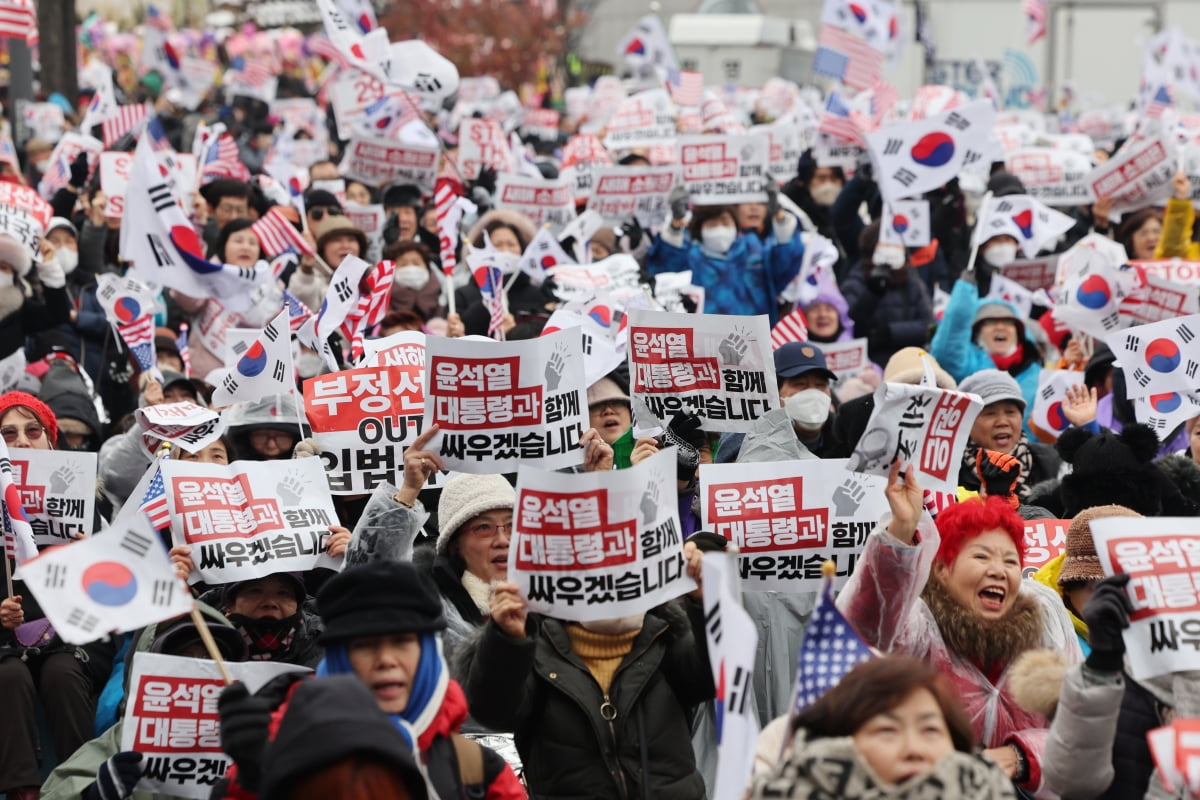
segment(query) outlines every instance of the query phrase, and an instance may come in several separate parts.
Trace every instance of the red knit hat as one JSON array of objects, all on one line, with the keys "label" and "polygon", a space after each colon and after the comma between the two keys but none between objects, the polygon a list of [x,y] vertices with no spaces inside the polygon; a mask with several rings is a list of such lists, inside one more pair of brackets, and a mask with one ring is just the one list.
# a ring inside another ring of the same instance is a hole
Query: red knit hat
[{"label": "red knit hat", "polygon": [[57,419],[54,413],[47,405],[37,398],[27,393],[18,391],[11,391],[0,395],[0,420],[11,409],[15,407],[23,407],[33,414],[46,430],[52,445],[57,445],[58,431]]}]

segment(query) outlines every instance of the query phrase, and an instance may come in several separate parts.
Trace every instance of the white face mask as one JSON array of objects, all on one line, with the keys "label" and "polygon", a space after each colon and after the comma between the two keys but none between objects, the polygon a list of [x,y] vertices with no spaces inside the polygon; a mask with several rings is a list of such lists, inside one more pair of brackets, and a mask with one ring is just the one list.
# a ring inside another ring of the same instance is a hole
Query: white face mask
[{"label": "white face mask", "polygon": [[815,203],[820,206],[829,207],[835,202],[842,189],[841,184],[830,182],[825,182],[811,189],[810,193]]},{"label": "white face mask", "polygon": [[645,612],[621,617],[580,623],[581,627],[592,632],[606,634],[618,634],[638,630],[643,627]]},{"label": "white face mask", "polygon": [[79,256],[78,251],[70,249],[66,247],[60,247],[55,251],[54,258],[66,274],[72,273],[78,265]]},{"label": "white face mask", "polygon": [[701,239],[706,248],[716,253],[723,254],[729,250],[737,236],[737,229],[732,226],[717,226],[703,228],[701,232]]},{"label": "white face mask", "polygon": [[831,396],[819,389],[807,389],[788,397],[783,403],[790,419],[799,427],[809,430],[818,430],[823,426],[829,415],[831,406]]},{"label": "white face mask", "polygon": [[12,272],[4,271],[0,271],[0,288],[8,288],[14,286],[14,275]]},{"label": "white face mask", "polygon": [[1011,264],[1016,260],[1017,252],[1017,245],[1006,243],[998,243],[990,246],[983,254],[986,262],[992,266],[998,268],[1002,268]]},{"label": "white face mask", "polygon": [[429,280],[430,274],[428,268],[422,266],[412,265],[397,267],[394,272],[394,283],[403,287],[414,290],[419,290],[423,288]]},{"label": "white face mask", "polygon": [[35,162],[34,167],[37,172],[43,174],[49,169],[50,165],[50,160],[46,158],[46,160]]}]

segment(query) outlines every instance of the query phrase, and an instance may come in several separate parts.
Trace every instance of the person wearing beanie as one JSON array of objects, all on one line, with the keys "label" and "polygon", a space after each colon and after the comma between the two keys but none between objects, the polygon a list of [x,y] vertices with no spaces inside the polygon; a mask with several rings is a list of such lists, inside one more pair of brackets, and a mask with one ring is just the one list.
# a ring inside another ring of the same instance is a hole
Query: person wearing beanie
[{"label": "person wearing beanie", "polygon": [[[697,800],[705,796],[705,786],[697,767],[691,739],[693,707],[712,699],[715,693],[708,655],[700,590],[639,614],[580,623],[530,613],[515,583],[498,582],[492,595],[490,619],[471,642],[461,648],[459,669],[474,719],[494,730],[513,731],[531,796],[598,800],[602,798],[677,800]],[[697,533],[682,546],[687,572],[700,583],[701,543],[705,549],[721,549],[725,540],[713,534]]]},{"label": "person wearing beanie", "polygon": [[245,640],[250,660],[284,662],[315,669],[323,654],[317,643],[321,630],[321,621],[312,608],[312,600],[308,596],[300,573],[281,572],[254,579],[234,582],[210,590],[202,596],[202,600],[220,609]]},{"label": "person wearing beanie", "polygon": [[[328,580],[317,595],[317,611],[325,628],[319,639],[326,653],[316,669],[316,682],[332,676],[354,676],[368,689],[376,705],[417,756],[439,797],[481,797],[490,800],[523,800],[525,793],[505,760],[490,749],[465,740],[458,732],[469,712],[462,688],[450,675],[443,652],[442,635],[447,623],[438,594],[430,578],[410,562],[376,561],[345,570]],[[242,683],[226,687],[219,700],[222,746],[236,765],[227,774],[226,796],[244,798],[273,787],[264,781],[264,758],[270,755],[278,735],[269,720],[287,716],[304,679],[290,674],[273,680],[251,695]]]},{"label": "person wearing beanie", "polygon": [[898,461],[888,477],[886,495],[891,510],[868,537],[863,553],[837,601],[838,608],[869,645],[887,653],[906,653],[927,661],[952,680],[985,752],[1025,791],[1040,796],[1044,786],[1041,763],[1048,721],[1044,715],[1021,708],[1012,696],[1010,682],[1013,663],[1022,653],[1040,648],[1061,650],[1070,664],[1083,659],[1073,628],[1057,593],[1039,582],[1022,580],[1022,561],[1025,548],[1024,523],[1003,497],[968,498],[939,513],[936,526],[923,504],[923,492],[910,465],[901,478]]},{"label": "person wearing beanie", "polygon": [[959,383],[958,391],[979,395],[984,405],[973,423],[962,458],[959,475],[959,485],[969,491],[978,491],[981,485],[977,469],[981,451],[988,450],[1011,456],[1019,463],[1020,473],[1016,480],[1015,495],[1021,503],[1026,503],[1032,495],[1032,486],[1057,476],[1060,461],[1053,447],[1030,439],[1021,425],[1026,407],[1026,400],[1018,383],[1008,373],[995,369],[988,369],[972,374]]}]

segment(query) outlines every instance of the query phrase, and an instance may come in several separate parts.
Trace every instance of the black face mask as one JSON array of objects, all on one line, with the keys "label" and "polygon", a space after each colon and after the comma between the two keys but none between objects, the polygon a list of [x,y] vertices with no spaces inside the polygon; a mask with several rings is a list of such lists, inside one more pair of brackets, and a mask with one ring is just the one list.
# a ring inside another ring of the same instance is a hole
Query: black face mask
[{"label": "black face mask", "polygon": [[281,619],[252,619],[244,615],[231,613],[226,615],[231,624],[238,630],[248,645],[250,660],[279,660],[290,652],[296,635],[303,623],[302,611]]}]

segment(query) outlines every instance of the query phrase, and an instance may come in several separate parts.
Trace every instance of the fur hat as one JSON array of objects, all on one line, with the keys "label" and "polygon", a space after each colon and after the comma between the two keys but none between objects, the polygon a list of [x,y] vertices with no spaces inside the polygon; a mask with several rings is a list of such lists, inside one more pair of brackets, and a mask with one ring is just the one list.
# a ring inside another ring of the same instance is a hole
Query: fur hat
[{"label": "fur hat", "polygon": [[32,254],[29,248],[14,238],[6,234],[0,234],[0,262],[9,264],[18,276],[25,277],[29,272],[32,266]]},{"label": "fur hat", "polygon": [[1003,401],[1011,401],[1016,403],[1024,414],[1026,406],[1026,401],[1018,383],[1009,373],[995,369],[985,369],[968,376],[959,385],[959,391],[979,395],[982,399],[984,406]]},{"label": "fur hat", "polygon": [[1076,515],[1068,528],[1064,562],[1058,580],[1060,586],[1079,581],[1089,582],[1100,581],[1105,577],[1095,546],[1090,529],[1090,524],[1093,520],[1111,517],[1142,517],[1143,515],[1119,505],[1104,505],[1085,509]]},{"label": "fur hat", "polygon": [[1021,653],[1013,662],[1008,671],[1008,685],[1014,700],[1019,706],[1027,711],[1052,718],[1056,711],[1061,687],[1070,666],[1060,652],[1049,649],[1033,649]]},{"label": "fur hat", "polygon": [[1119,435],[1107,430],[1097,435],[1083,428],[1070,428],[1061,435],[1055,446],[1062,459],[1074,468],[1063,478],[1059,489],[1064,517],[1075,517],[1082,509],[1114,504],[1123,506],[1144,516],[1158,516],[1162,509],[1164,476],[1159,473],[1152,462],[1160,446],[1153,430],[1145,425],[1127,425]]},{"label": "fur hat", "polygon": [[923,356],[930,361],[938,388],[954,390],[957,384],[952,376],[941,367],[933,356],[921,348],[915,347],[905,347],[895,352],[884,367],[884,382],[918,385],[924,376]]},{"label": "fur hat", "polygon": [[483,246],[483,232],[495,223],[500,223],[514,228],[518,233],[518,238],[523,249],[528,246],[535,236],[537,231],[532,221],[522,213],[509,209],[496,208],[488,211],[480,217],[471,227],[466,238],[474,247],[479,248]]},{"label": "fur hat", "polygon": [[457,531],[472,518],[489,511],[500,509],[512,511],[515,504],[515,490],[502,475],[461,474],[446,484],[441,493],[438,506],[438,517],[439,533],[436,543],[436,552],[444,554]]}]

